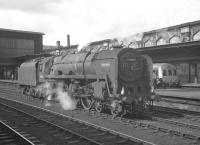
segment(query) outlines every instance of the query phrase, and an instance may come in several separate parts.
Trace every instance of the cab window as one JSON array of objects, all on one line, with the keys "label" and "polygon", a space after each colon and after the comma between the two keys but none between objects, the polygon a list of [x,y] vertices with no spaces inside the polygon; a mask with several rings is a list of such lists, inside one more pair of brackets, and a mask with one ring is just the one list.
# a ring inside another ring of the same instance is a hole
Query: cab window
[{"label": "cab window", "polygon": [[50,62],[46,62],[45,66],[44,71],[45,74],[49,74],[50,72],[50,67],[51,69],[50,64]]}]

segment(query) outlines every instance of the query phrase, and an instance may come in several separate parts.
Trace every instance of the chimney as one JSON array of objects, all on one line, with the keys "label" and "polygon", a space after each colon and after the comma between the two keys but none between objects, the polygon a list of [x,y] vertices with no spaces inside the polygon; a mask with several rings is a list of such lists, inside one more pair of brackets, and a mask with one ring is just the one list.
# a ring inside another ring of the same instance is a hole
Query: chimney
[{"label": "chimney", "polygon": [[60,49],[60,41],[56,41],[57,48]]},{"label": "chimney", "polygon": [[70,45],[70,35],[67,35],[67,46],[69,49]]}]

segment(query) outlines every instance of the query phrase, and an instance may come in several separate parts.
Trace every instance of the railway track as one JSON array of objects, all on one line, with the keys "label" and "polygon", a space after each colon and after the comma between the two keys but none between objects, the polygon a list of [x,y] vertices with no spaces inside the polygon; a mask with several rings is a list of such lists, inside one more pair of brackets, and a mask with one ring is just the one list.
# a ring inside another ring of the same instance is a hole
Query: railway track
[{"label": "railway track", "polygon": [[[189,129],[193,132],[195,131],[199,132],[200,130],[200,126],[189,124],[184,123],[167,119],[157,118],[159,117],[155,117],[151,118],[154,120],[146,120],[142,121],[142,120],[137,121],[132,119],[121,118],[117,117],[116,120],[126,125],[128,124],[129,125],[136,127],[141,127],[145,129],[149,129],[150,130],[155,131],[158,133],[167,133],[168,135],[177,137],[177,136],[181,138],[188,139],[195,144],[198,144],[200,138],[198,133],[196,133],[196,135],[185,132],[178,129],[181,129],[176,127],[183,127],[187,129]],[[98,116],[96,117],[102,118],[102,117],[107,119],[110,118],[111,120],[112,116],[104,113],[99,114],[94,112],[95,111],[84,111],[86,113],[95,114]],[[92,116],[95,117],[95,115]],[[174,126],[173,128],[171,127]],[[80,110],[82,111],[84,110]]]},{"label": "railway track", "polygon": [[[26,130],[27,132],[32,134],[36,136],[38,141],[43,142],[49,144],[60,144],[64,143],[75,144],[92,144],[96,145],[105,144],[113,144],[132,145],[136,144],[137,145],[148,144],[140,140],[132,139],[123,136],[123,137],[119,134],[113,133],[108,130],[89,125],[72,118],[68,118],[47,112],[40,109],[34,107],[26,106],[26,105],[3,99],[1,99],[0,98],[1,102],[0,108],[4,110],[5,111],[6,110],[10,112],[9,115],[8,120],[14,119],[15,121],[14,122],[18,121],[19,122],[18,126],[23,126],[22,128]],[[54,138],[54,142],[51,142],[53,141],[48,139],[50,138]],[[40,132],[46,133],[45,135],[40,134]],[[6,118],[4,114],[4,119]],[[20,124],[20,120],[21,122],[23,124]],[[31,128],[30,130],[30,126],[32,126]]]},{"label": "railway track", "polygon": [[[157,132],[158,134],[161,133],[165,133],[169,135],[191,140],[191,142],[198,144],[200,143],[200,123],[199,121],[199,125],[189,124],[191,123],[186,123],[179,121],[172,120],[159,117],[155,117],[152,113],[151,119],[132,119],[116,117],[115,120],[117,120],[120,122],[121,122],[126,125],[130,125],[136,127],[141,127],[145,129],[148,129]],[[112,119],[112,116],[104,113],[101,113],[101,117],[108,118]],[[94,112],[94,114],[98,114],[96,113]]]},{"label": "railway track", "polygon": [[[142,120],[136,119],[138,120],[133,119],[123,118],[116,118],[117,121],[123,123],[121,124],[132,126],[135,128],[142,128],[146,130],[150,130],[150,131],[155,132],[159,135],[164,133],[168,136],[180,137],[178,138],[183,139],[189,140],[190,143],[188,144],[199,144],[200,136],[199,138],[200,132],[200,122],[195,125],[196,124],[187,123],[180,121],[176,121],[168,118],[169,116],[178,117],[183,117],[190,114],[191,116],[191,112],[185,113],[187,112],[179,110],[181,111],[170,110],[169,108],[163,109],[156,108],[161,111],[160,112],[160,114],[165,114],[166,116],[168,113],[168,117],[163,118],[163,116],[161,115],[161,116],[154,114],[152,114],[153,118],[152,116],[150,120]],[[88,111],[78,110],[86,113],[91,114],[92,117],[100,118],[104,118],[109,119],[109,117],[111,121],[112,116],[108,114],[102,113],[96,113],[93,111],[92,110]],[[193,117],[189,116],[191,117],[189,120],[195,116],[200,114],[196,113],[193,112]],[[1,91],[4,94],[8,93],[5,88],[5,90]],[[13,95],[16,94],[13,92],[9,92]],[[157,110],[154,108],[155,110],[153,111],[156,111]]]},{"label": "railway track", "polygon": [[199,99],[191,98],[184,98],[172,96],[168,96],[158,95],[160,96],[162,101],[165,102],[178,103],[182,104],[186,104],[200,106],[200,102]]},{"label": "railway track", "polygon": [[4,120],[5,121],[0,120],[0,144],[3,145],[34,145],[34,141],[31,141],[29,140],[25,137],[21,133],[17,131],[17,129],[12,126],[9,126],[7,122]]},{"label": "railway track", "polygon": [[159,106],[154,106],[152,110],[155,112],[169,113],[167,114],[178,116],[179,115],[180,116],[187,115],[200,116],[200,112],[192,111],[184,109],[174,108],[165,107]]}]

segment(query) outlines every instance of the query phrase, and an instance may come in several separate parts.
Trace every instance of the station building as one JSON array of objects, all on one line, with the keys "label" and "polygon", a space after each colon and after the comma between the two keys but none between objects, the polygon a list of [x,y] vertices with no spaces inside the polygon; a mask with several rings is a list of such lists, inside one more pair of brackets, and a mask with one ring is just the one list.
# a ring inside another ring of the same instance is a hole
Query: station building
[{"label": "station building", "polygon": [[43,46],[43,36],[44,34],[40,32],[34,32],[17,30],[5,29],[0,28],[0,79],[17,79],[17,67],[21,64],[19,63],[23,62],[26,57],[27,56],[32,55],[39,54],[42,52]]},{"label": "station building", "polygon": [[150,55],[152,58],[154,63],[170,63],[176,66],[177,70],[177,74],[179,75],[181,83],[200,83],[200,21],[193,21],[195,22],[190,22],[186,23],[165,28],[155,30],[137,34],[124,38],[123,39],[125,44],[130,47],[137,49],[138,49],[143,52],[142,53]]}]

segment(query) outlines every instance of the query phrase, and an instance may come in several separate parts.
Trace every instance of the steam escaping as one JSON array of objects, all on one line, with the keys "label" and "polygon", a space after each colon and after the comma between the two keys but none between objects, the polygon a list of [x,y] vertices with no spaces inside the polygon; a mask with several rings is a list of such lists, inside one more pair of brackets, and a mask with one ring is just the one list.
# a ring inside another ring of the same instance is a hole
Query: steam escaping
[{"label": "steam escaping", "polygon": [[62,85],[58,85],[56,92],[57,97],[56,98],[59,102],[64,110],[72,110],[76,109],[76,107],[77,103],[75,99],[72,98],[69,94],[69,93],[64,91]]},{"label": "steam escaping", "polygon": [[35,90],[36,90],[36,97],[40,98],[41,99],[47,99],[47,102],[46,100],[45,102],[45,106],[51,106],[51,105],[48,101],[51,100],[52,96],[53,89],[51,88],[51,84],[48,82],[46,82],[42,84],[38,86],[37,86]]},{"label": "steam escaping", "polygon": [[58,83],[57,87],[53,87],[51,83],[50,82],[46,82],[42,84],[37,87],[36,90],[37,91],[39,95],[38,97],[43,96],[43,97],[46,101],[45,102],[45,106],[51,106],[50,102],[49,101],[53,100],[57,100],[60,104],[63,109],[66,110],[72,110],[76,109],[77,102],[76,101],[76,100],[71,97],[68,92],[67,92],[63,89],[64,83]]},{"label": "steam escaping", "polygon": [[52,92],[51,86],[49,82],[46,82],[42,84],[38,86],[37,85],[36,91],[39,92],[45,96],[48,96],[53,93]]}]

